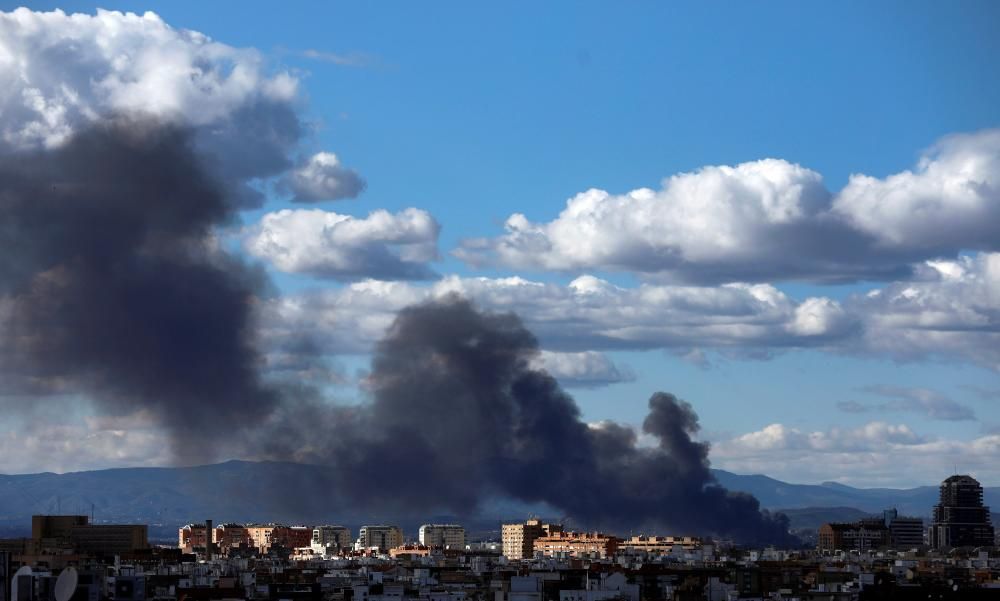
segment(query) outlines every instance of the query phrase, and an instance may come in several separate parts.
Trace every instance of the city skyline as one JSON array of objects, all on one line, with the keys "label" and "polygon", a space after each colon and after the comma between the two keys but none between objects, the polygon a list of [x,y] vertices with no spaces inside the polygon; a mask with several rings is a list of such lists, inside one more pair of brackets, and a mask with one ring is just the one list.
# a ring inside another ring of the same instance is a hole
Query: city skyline
[{"label": "city skyline", "polygon": [[[405,366],[434,369],[410,351],[434,336],[405,318],[414,307],[467,297],[472,313],[454,312],[516,355],[512,374],[550,373],[561,387],[546,400],[576,439],[638,458],[679,456],[739,474],[763,474],[789,482],[905,487],[936,484],[952,473],[971,474],[986,486],[1000,485],[1000,102],[1000,12],[994,3],[884,3],[724,5],[723,16],[701,5],[392,6],[392,11],[346,4],[279,7],[195,3],[39,2],[31,11],[0,1],[0,179],[6,257],[0,264],[0,437],[0,473],[64,472],[130,466],[196,465],[232,459],[321,462],[343,450],[306,428],[390,423],[413,435],[417,421],[395,420],[414,403],[388,381]],[[81,190],[99,189],[104,163],[124,184],[107,206],[62,209]],[[497,443],[514,430],[490,426],[491,413],[479,407],[467,438]],[[329,405],[349,413],[374,407],[380,422],[343,421],[314,412]],[[150,192],[149,208],[136,202],[151,181],[167,190],[176,182],[188,204]],[[444,452],[444,433],[427,451],[464,475],[463,457]],[[454,407],[428,401],[421,414],[445,421]],[[487,490],[519,490],[520,479],[502,473]],[[455,486],[439,493],[457,505],[469,494]],[[289,381],[310,391],[285,403]],[[492,448],[470,450],[467,459],[495,459]],[[167,294],[159,287],[169,280],[192,283]],[[672,429],[643,424],[669,413]],[[149,337],[171,342],[144,356]],[[386,452],[368,435],[349,440]],[[516,326],[495,317],[509,311],[520,317]],[[87,159],[112,148],[116,161]],[[442,343],[442,357],[462,356]]]}]

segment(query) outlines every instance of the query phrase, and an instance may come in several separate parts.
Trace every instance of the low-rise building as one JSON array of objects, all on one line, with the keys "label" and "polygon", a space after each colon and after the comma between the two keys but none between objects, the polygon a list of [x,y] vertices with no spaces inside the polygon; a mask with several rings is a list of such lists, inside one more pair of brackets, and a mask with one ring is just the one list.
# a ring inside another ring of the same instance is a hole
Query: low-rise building
[{"label": "low-rise building", "polygon": [[660,555],[669,554],[679,547],[685,551],[690,552],[701,548],[703,542],[700,538],[688,536],[654,536],[636,535],[619,542],[619,549],[627,552],[638,553],[647,553],[651,555]]},{"label": "low-rise building", "polygon": [[818,530],[818,549],[823,551],[850,550],[864,551],[890,546],[890,530],[881,519],[868,519],[853,523],[825,523]]},{"label": "low-rise building", "polygon": [[39,541],[46,539],[69,539],[72,529],[81,526],[85,526],[89,524],[89,517],[85,515],[32,515],[31,536],[34,540]]},{"label": "low-rise building", "polygon": [[425,524],[419,527],[418,537],[420,544],[429,547],[438,547],[454,549],[462,549],[465,547],[466,535],[464,527],[453,524]]},{"label": "low-rise building", "polygon": [[103,555],[119,555],[149,548],[148,539],[148,525],[89,524],[71,527],[69,539],[74,550],[79,553]]},{"label": "low-rise building", "polygon": [[414,545],[402,545],[401,546],[389,549],[389,555],[393,558],[407,557],[411,558],[420,557],[425,557],[431,555],[433,549],[425,545]]},{"label": "low-rise building", "polygon": [[528,559],[532,557],[534,552],[534,540],[540,537],[552,535],[563,530],[562,525],[556,524],[543,523],[538,519],[532,518],[523,523],[503,523],[501,532],[502,538],[503,555],[509,559],[514,560]]},{"label": "low-rise building", "polygon": [[890,531],[890,544],[896,549],[911,549],[925,545],[924,536],[925,529],[923,518],[899,516],[896,508],[883,511],[884,522]]},{"label": "low-rise building", "polygon": [[293,549],[301,547],[310,547],[312,540],[313,528],[304,526],[288,526],[273,524],[266,525],[253,525],[246,528],[251,544],[262,552],[267,552],[274,546],[279,546],[288,549]]},{"label": "low-rise building", "polygon": [[548,557],[580,557],[603,558],[612,556],[617,550],[619,541],[616,537],[600,533],[556,532],[549,535],[536,538],[533,542],[533,554]]},{"label": "low-rise building", "polygon": [[311,544],[314,550],[319,552],[338,551],[351,548],[353,541],[350,530],[346,527],[338,525],[325,525],[315,527],[313,531]]},{"label": "low-rise building", "polygon": [[240,524],[232,523],[226,523],[215,527],[213,530],[213,542],[220,553],[226,554],[232,549],[251,544],[251,539],[248,531],[246,527]]},{"label": "low-rise building", "polygon": [[188,524],[180,528],[178,532],[178,548],[190,553],[195,547],[204,549],[206,542],[206,526],[203,522],[198,524]]},{"label": "low-rise building", "polygon": [[385,552],[392,548],[401,546],[403,543],[403,537],[402,530],[398,526],[386,525],[366,525],[361,527],[357,541],[355,543],[355,549],[360,550],[376,549],[382,552]]}]

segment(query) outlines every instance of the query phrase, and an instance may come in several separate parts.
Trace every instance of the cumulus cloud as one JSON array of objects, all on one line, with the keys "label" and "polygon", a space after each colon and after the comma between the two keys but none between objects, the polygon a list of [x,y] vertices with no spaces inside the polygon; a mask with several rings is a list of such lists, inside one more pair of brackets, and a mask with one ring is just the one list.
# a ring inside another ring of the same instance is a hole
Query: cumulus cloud
[{"label": "cumulus cloud", "polygon": [[286,72],[267,73],[262,57],[255,50],[233,48],[194,31],[173,29],[154,13],[137,14],[98,10],[96,15],[35,12],[22,8],[0,15],[0,125],[0,146],[9,150],[50,148],[63,144],[72,133],[101,118],[120,113],[139,113],[198,129],[200,146],[211,151],[233,180],[273,175],[288,166],[287,152],[299,140],[303,129],[295,110],[298,81]]},{"label": "cumulus cloud", "polygon": [[929,261],[918,270],[919,280],[893,283],[864,295],[855,296],[844,302],[845,311],[863,317],[864,325],[857,348],[873,354],[904,360],[916,360],[928,358],[963,359],[994,370],[1000,370],[1000,253],[982,253],[952,261]]},{"label": "cumulus cloud", "polygon": [[952,473],[955,464],[987,481],[1000,480],[1000,471],[994,458],[1000,450],[1000,435],[992,434],[964,440],[937,438],[919,434],[906,425],[874,421],[855,428],[834,428],[827,430],[807,431],[779,423],[771,424],[759,430],[712,442],[711,458],[715,466],[740,473],[766,473],[771,476],[796,482],[815,482],[828,479],[831,473],[841,474],[840,482],[863,486],[907,486],[926,481],[928,473]]},{"label": "cumulus cloud", "polygon": [[1000,129],[946,138],[925,154],[916,171],[893,175],[883,180],[856,174],[838,195],[827,191],[818,172],[784,160],[768,159],[731,166],[710,166],[666,178],[659,189],[640,188],[619,196],[594,188],[570,198],[556,220],[535,223],[519,212],[510,216],[505,223],[506,233],[498,238],[465,240],[454,254],[473,265],[490,264],[565,271],[592,270],[636,271],[648,278],[708,283],[737,281],[895,279],[910,275],[910,263],[943,256],[954,256],[961,250],[996,250],[1000,245]]},{"label": "cumulus cloud", "polygon": [[322,343],[329,352],[366,352],[381,335],[399,309],[411,303],[456,293],[491,311],[514,311],[522,316],[547,350],[573,353],[594,350],[666,348],[686,352],[696,348],[728,349],[817,347],[830,344],[852,333],[855,326],[849,319],[822,321],[829,329],[800,327],[799,304],[771,285],[729,285],[712,288],[645,284],[635,288],[622,288],[593,276],[581,276],[567,285],[537,282],[517,277],[491,279],[448,276],[426,287],[400,282],[361,281],[337,290],[327,290],[276,299],[264,304],[264,338],[274,343],[292,338],[297,331],[322,332]]},{"label": "cumulus cloud", "polygon": [[863,175],[854,175],[834,201],[833,213],[843,217],[857,228],[875,237],[880,247],[887,248],[901,247],[926,250],[931,256],[953,254],[960,249],[996,249],[1000,243],[1000,130],[988,130],[972,134],[962,134],[945,137],[923,154],[916,168],[881,179]]},{"label": "cumulus cloud", "polygon": [[139,14],[100,10],[93,14],[67,14],[61,11],[39,12],[23,8],[0,14],[0,152],[55,148],[67,142],[72,134],[108,116],[137,114],[194,130],[196,146],[211,158],[220,177],[228,183],[232,202],[240,206],[257,206],[264,200],[260,191],[246,182],[276,176],[291,166],[289,157],[307,129],[299,115],[298,79],[286,71],[270,69],[257,50],[231,47],[198,32],[173,28],[152,12]]},{"label": "cumulus cloud", "polygon": [[409,208],[394,215],[384,210],[374,211],[364,219],[316,209],[283,210],[266,214],[255,227],[251,228],[244,240],[246,250],[253,255],[268,261],[280,270],[292,273],[304,273],[320,277],[341,280],[368,277],[383,279],[429,279],[436,276],[427,264],[437,258],[437,238],[441,228],[429,213],[415,208]]},{"label": "cumulus cloud", "polygon": [[366,185],[364,180],[357,172],[344,166],[334,153],[321,152],[314,155],[302,164],[281,178],[278,184],[279,190],[292,195],[291,202],[308,203],[329,200],[337,200],[357,197],[364,189]]},{"label": "cumulus cloud", "polygon": [[533,367],[547,372],[558,380],[563,386],[570,387],[595,388],[617,383],[635,380],[635,375],[629,367],[615,364],[606,354],[594,351],[590,351],[563,353],[548,351],[542,351],[537,358]]},{"label": "cumulus cloud", "polygon": [[[265,338],[271,341],[287,340],[296,331],[323,332],[323,352],[366,352],[389,324],[395,312],[408,304],[456,292],[493,311],[516,311],[539,337],[545,349],[562,352],[661,349],[705,363],[707,350],[738,357],[767,358],[785,349],[812,348],[836,353],[886,357],[902,361],[926,359],[969,361],[1000,371],[1000,254],[983,253],[955,261],[926,263],[915,270],[921,279],[895,283],[838,301],[823,297],[812,297],[799,301],[768,284],[730,284],[712,287],[644,283],[634,287],[620,287],[595,276],[583,275],[564,285],[529,280],[521,277],[497,278],[448,276],[429,285],[367,280],[341,288],[271,300],[263,306]],[[936,415],[950,414],[938,405]]]},{"label": "cumulus cloud", "polygon": [[185,124],[206,125],[231,116],[237,109],[259,100],[289,102],[296,92],[297,82],[286,73],[267,78],[262,71],[261,59],[255,51],[231,48],[197,32],[173,29],[151,11],[142,15],[99,10],[96,15],[66,14],[58,10],[46,13],[20,8],[12,12],[0,14],[1,49],[0,76],[5,92],[0,99],[3,141],[17,148],[53,147],[62,143],[81,125],[112,112],[144,112],[163,119],[181,119]]}]

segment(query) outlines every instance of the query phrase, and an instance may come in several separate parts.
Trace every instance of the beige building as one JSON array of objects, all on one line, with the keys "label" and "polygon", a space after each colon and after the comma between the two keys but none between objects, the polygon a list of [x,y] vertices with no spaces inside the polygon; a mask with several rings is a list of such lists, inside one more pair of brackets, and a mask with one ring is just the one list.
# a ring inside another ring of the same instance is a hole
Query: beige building
[{"label": "beige building", "polygon": [[214,527],[212,534],[212,541],[218,551],[224,554],[228,553],[231,549],[240,547],[242,545],[251,545],[249,533],[246,527],[240,524],[231,523],[227,523]]},{"label": "beige building", "polygon": [[701,547],[702,543],[700,538],[685,536],[652,536],[638,535],[622,541],[618,544],[621,550],[634,553],[640,553],[644,552],[653,555],[669,554],[678,546],[688,552],[695,551]]},{"label": "beige building", "polygon": [[437,547],[455,549],[464,549],[466,540],[466,536],[464,527],[453,524],[425,524],[419,527],[418,537],[420,544],[429,547]]},{"label": "beige building", "polygon": [[408,558],[423,557],[430,556],[432,552],[431,548],[424,545],[403,545],[389,550],[389,555],[393,558],[400,558],[398,557]]},{"label": "beige building", "polygon": [[382,525],[367,525],[361,527],[357,541],[355,543],[355,549],[360,550],[377,549],[384,552],[403,544],[403,535],[402,531],[398,526]]},{"label": "beige building", "polygon": [[204,523],[199,524],[189,524],[180,528],[178,532],[178,547],[186,552],[191,552],[196,546],[204,549],[206,540],[206,527]]},{"label": "beige building", "polygon": [[557,524],[544,524],[538,519],[530,519],[523,523],[502,524],[502,541],[503,555],[512,560],[529,559],[533,557],[534,549],[534,541],[538,538],[544,536],[550,536],[563,530],[562,526]]},{"label": "beige building", "polygon": [[262,553],[268,552],[272,546],[279,546],[289,549],[293,549],[311,546],[313,532],[313,528],[304,526],[287,526],[270,524],[262,526],[247,526],[246,531],[251,544]]},{"label": "beige building", "polygon": [[619,541],[616,537],[600,533],[555,532],[549,535],[538,537],[533,542],[533,554],[548,557],[595,557],[604,558],[613,556],[618,547]]},{"label": "beige building", "polygon": [[318,552],[326,552],[329,548],[337,551],[351,548],[353,542],[350,531],[347,527],[335,525],[325,525],[313,528],[312,540],[311,547]]}]

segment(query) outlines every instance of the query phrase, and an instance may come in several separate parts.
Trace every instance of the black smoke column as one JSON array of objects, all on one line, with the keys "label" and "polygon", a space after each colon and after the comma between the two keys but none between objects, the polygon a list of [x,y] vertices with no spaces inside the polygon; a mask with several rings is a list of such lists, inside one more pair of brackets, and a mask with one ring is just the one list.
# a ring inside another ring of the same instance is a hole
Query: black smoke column
[{"label": "black smoke column", "polygon": [[[698,420],[690,405],[665,392],[653,395],[643,430],[658,440],[657,447],[639,447],[634,430],[614,423],[589,425],[581,420],[578,407],[551,376],[530,366],[539,349],[536,340],[515,315],[482,313],[457,296],[404,309],[377,348],[372,370],[373,402],[368,416],[354,425],[365,436],[348,444],[354,455],[340,450],[332,461],[342,472],[341,479],[378,498],[390,495],[410,507],[445,507],[460,514],[492,494],[533,502],[544,502],[591,526],[625,530],[644,527],[731,536],[743,541],[792,543],[786,519],[761,512],[752,496],[730,493],[716,484],[709,470],[708,445],[691,439],[698,429]],[[391,465],[391,486],[381,490],[370,475]]]},{"label": "black smoke column", "polygon": [[235,207],[206,165],[213,164],[192,149],[190,132],[146,119],[123,117],[97,123],[57,149],[1,157],[0,164],[0,354],[0,374],[5,393],[36,403],[47,393],[85,394],[108,413],[128,413],[145,408],[168,429],[178,458],[198,462],[211,457],[216,439],[231,439],[272,412],[277,396],[260,382],[251,321],[253,297],[267,289],[265,276],[215,247],[212,228],[232,222]]}]

